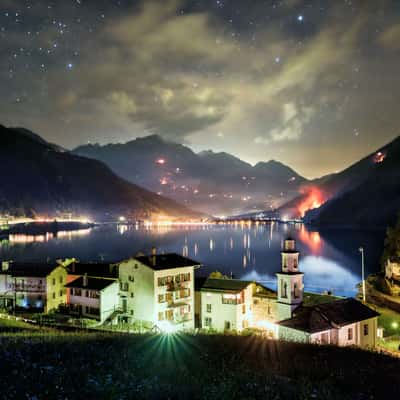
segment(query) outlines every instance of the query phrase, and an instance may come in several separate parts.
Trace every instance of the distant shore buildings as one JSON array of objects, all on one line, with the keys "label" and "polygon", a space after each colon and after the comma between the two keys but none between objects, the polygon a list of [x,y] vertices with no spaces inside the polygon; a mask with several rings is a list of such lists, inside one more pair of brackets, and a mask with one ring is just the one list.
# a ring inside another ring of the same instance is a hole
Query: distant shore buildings
[{"label": "distant shore buildings", "polygon": [[277,292],[265,287],[257,282],[229,279],[200,278],[195,276],[200,263],[176,254],[158,254],[154,248],[150,255],[141,255],[116,263],[81,263],[73,259],[61,261],[54,265],[32,264],[28,267],[18,263],[4,263],[0,276],[0,306],[42,309],[45,313],[56,309],[61,305],[66,307],[71,315],[97,320],[99,324],[139,324],[149,330],[169,332],[198,328],[219,332],[241,332],[247,329],[256,329],[268,337],[311,343],[331,344],[341,346],[351,345],[367,348],[375,348],[377,336],[377,318],[379,314],[355,299],[343,299],[304,292],[303,274],[299,269],[299,254],[294,240],[288,237],[283,244],[281,269],[277,273]]}]

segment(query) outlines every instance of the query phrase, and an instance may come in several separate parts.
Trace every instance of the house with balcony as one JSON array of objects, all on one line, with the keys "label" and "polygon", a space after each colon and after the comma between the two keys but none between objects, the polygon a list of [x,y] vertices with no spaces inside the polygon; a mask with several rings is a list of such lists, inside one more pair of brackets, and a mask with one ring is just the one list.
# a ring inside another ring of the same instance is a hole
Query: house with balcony
[{"label": "house with balcony", "polygon": [[129,323],[140,322],[149,327],[165,331],[189,329],[194,329],[194,272],[196,268],[200,267],[200,263],[174,253],[157,254],[154,249],[151,255],[143,255],[132,258],[119,263],[120,303],[121,313],[119,317],[121,322]]},{"label": "house with balcony", "polygon": [[93,319],[97,320],[103,323],[109,319],[113,319],[114,315],[119,312],[119,286],[118,279],[90,277],[85,275],[79,277],[72,281],[66,284],[68,302],[67,305],[71,314],[81,317]]},{"label": "house with balcony", "polygon": [[66,291],[64,287],[67,279],[67,272],[66,265],[59,261],[53,264],[39,263],[3,262],[0,274],[0,298],[3,306],[9,306],[22,309],[29,309],[46,312],[57,309],[61,305],[66,304]]}]

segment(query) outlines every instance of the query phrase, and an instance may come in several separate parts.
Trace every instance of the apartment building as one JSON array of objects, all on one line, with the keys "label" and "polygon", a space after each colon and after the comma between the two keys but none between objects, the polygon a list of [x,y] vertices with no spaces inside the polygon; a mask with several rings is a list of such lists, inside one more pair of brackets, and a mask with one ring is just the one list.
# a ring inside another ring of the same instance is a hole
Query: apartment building
[{"label": "apartment building", "polygon": [[66,303],[66,291],[64,287],[67,279],[67,274],[66,265],[60,261],[53,264],[37,263],[3,262],[0,274],[0,297],[4,306],[9,306],[24,309],[36,309],[46,313],[57,308]]},{"label": "apartment building", "polygon": [[156,254],[154,249],[151,255],[138,256],[124,261],[119,264],[120,297],[120,307],[122,311],[120,320],[127,323],[141,322],[151,327],[165,331],[169,331],[194,328],[194,270],[201,265],[197,262],[174,253]]}]

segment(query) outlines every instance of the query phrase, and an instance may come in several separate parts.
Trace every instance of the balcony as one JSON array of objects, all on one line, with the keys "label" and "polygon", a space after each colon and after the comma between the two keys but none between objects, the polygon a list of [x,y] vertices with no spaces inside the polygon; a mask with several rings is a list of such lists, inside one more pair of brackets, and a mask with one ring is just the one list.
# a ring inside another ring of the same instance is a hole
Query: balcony
[{"label": "balcony", "polygon": [[172,291],[172,292],[181,290],[186,288],[188,287],[184,285],[185,282],[178,283],[174,282],[166,285],[167,289],[167,291]]}]

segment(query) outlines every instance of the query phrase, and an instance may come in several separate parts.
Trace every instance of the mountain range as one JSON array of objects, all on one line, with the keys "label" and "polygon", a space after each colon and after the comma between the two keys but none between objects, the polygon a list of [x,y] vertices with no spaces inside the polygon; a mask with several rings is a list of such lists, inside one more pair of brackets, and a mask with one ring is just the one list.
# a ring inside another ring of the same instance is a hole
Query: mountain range
[{"label": "mountain range", "polygon": [[177,216],[188,218],[200,217],[199,213],[194,212],[170,199],[160,196],[118,177],[111,169],[101,162],[72,154],[58,146],[47,142],[39,136],[25,129],[15,128],[7,128],[0,125],[0,161],[3,173],[0,182],[0,212],[7,212],[15,214],[28,214],[53,215],[63,212],[73,212],[77,214],[91,216],[97,219],[114,218],[121,215],[138,218],[146,218],[161,214],[171,217]]},{"label": "mountain range", "polygon": [[136,139],[123,144],[110,144],[106,145],[92,144],[81,146],[73,150],[74,154],[99,160],[105,163],[117,174],[127,180],[187,205],[192,208],[213,215],[229,215],[245,211],[257,210],[276,207],[292,198],[297,196],[301,187],[309,181],[296,173],[293,169],[277,161],[260,162],[253,166],[228,153],[222,152],[205,151],[196,153],[186,146],[167,141],[156,135]]},{"label": "mountain range", "polygon": [[260,162],[253,166],[228,153],[208,151],[196,153],[186,146],[167,141],[156,135],[136,139],[125,144],[87,145],[68,151],[57,145],[49,143],[33,132],[20,128],[7,128],[0,125],[0,157],[3,173],[0,183],[0,212],[11,212],[15,214],[55,214],[66,211],[103,218],[108,218],[122,215],[144,218],[163,215],[168,217],[197,218],[207,215],[234,215],[276,211],[283,217],[304,217],[305,222],[321,226],[352,227],[382,227],[393,224],[400,209],[400,136],[396,139],[340,172],[310,181],[301,176],[289,167],[277,161]]}]

